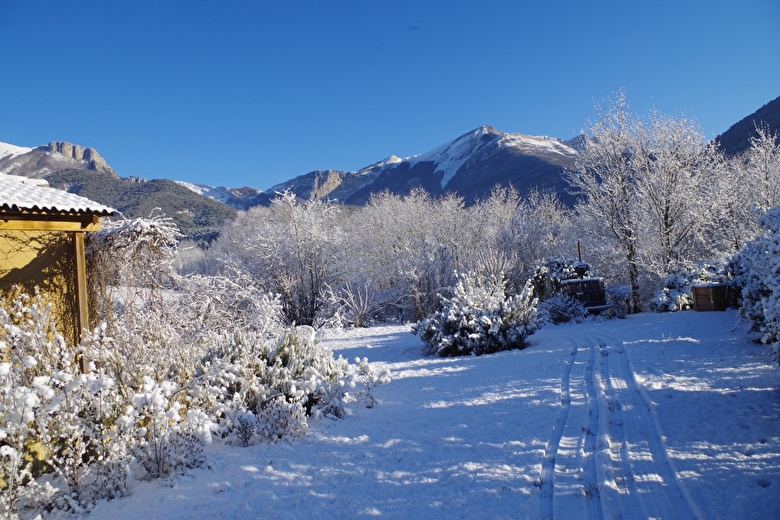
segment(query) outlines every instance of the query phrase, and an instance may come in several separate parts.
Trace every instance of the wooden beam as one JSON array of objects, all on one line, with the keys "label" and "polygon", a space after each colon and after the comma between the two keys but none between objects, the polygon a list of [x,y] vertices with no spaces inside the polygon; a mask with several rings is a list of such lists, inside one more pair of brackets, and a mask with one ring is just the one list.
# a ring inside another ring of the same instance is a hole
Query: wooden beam
[{"label": "wooden beam", "polygon": [[0,230],[46,231],[73,231],[77,232],[88,231],[96,231],[100,229],[99,219],[96,216],[94,219],[64,220],[28,220],[6,219],[0,218]]}]

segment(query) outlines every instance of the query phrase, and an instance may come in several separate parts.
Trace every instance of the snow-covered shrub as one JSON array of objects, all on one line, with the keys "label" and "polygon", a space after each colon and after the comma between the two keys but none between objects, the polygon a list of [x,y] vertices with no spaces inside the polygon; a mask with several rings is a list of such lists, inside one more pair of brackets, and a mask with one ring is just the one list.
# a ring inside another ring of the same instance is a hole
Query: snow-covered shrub
[{"label": "snow-covered shrub", "polygon": [[258,375],[266,384],[277,392],[286,396],[289,401],[300,399],[306,408],[310,410],[315,407],[323,413],[342,417],[345,395],[355,386],[354,375],[347,361],[341,357],[335,358],[329,349],[319,346],[312,327],[302,326],[291,329],[264,352],[263,364],[259,364]]},{"label": "snow-covered shrub", "polygon": [[759,221],[766,230],[744,247],[732,260],[736,286],[741,288],[741,301],[740,314],[742,318],[750,323],[751,330],[760,333],[762,342],[771,345],[775,356],[780,360],[780,205],[768,211]]},{"label": "snow-covered shrub", "polygon": [[629,299],[631,296],[631,289],[629,285],[614,284],[605,286],[605,294],[608,307],[605,311],[602,311],[600,315],[609,318],[625,318],[628,313],[629,307]]},{"label": "snow-covered shrub", "polygon": [[[39,507],[68,509],[76,512],[85,511],[98,499],[118,496],[125,492],[128,456],[125,441],[117,430],[115,420],[122,401],[116,390],[114,381],[92,363],[85,360],[84,353],[100,332],[87,336],[79,347],[69,347],[57,332],[52,319],[50,307],[37,294],[33,297],[21,294],[0,307],[0,350],[7,361],[0,364],[0,477],[0,504],[12,515],[20,507],[33,508]],[[53,473],[56,477],[51,484],[40,485],[35,479],[45,473]]]},{"label": "snow-covered shrub", "polygon": [[338,288],[328,288],[325,297],[333,310],[329,313],[332,317],[327,324],[337,327],[349,326],[358,327],[367,327],[372,323],[384,319],[386,315],[391,313],[403,299],[403,293],[397,285],[384,289],[378,288],[374,280],[361,275],[355,279],[346,281]]},{"label": "snow-covered shrub", "polygon": [[359,375],[360,379],[364,385],[364,390],[360,392],[359,397],[364,399],[368,408],[372,408],[377,402],[375,395],[377,387],[382,384],[388,384],[390,381],[390,375],[389,371],[385,369],[377,371],[370,365],[367,358],[362,358],[356,357],[355,362]]},{"label": "snow-covered shrub", "polygon": [[425,343],[428,352],[442,356],[477,355],[524,347],[526,338],[536,330],[538,325],[536,303],[531,284],[527,283],[520,295],[509,296],[505,295],[505,282],[502,276],[489,276],[474,272],[458,274],[452,297],[441,297],[441,311],[436,312],[414,325],[413,330]]},{"label": "snow-covered shrub", "polygon": [[290,402],[283,395],[278,395],[263,403],[258,414],[257,429],[260,437],[274,442],[287,437],[296,437],[302,435],[308,427],[306,412],[300,401],[296,400]]},{"label": "snow-covered shrub", "polygon": [[693,303],[691,293],[691,279],[683,273],[676,272],[668,275],[664,281],[663,285],[655,294],[649,303],[649,309],[654,312],[672,312],[680,310],[689,310]]},{"label": "snow-covered shrub", "polygon": [[[36,416],[41,407],[41,402],[37,390],[23,384],[26,371],[34,366],[35,358],[24,358],[21,363],[0,362],[0,507],[4,513],[3,518],[17,518],[16,513],[20,504],[28,496],[35,493],[35,482],[33,472],[33,461],[31,457],[26,457],[27,448],[36,438]],[[4,350],[8,351],[8,346],[3,344]]]},{"label": "snow-covered shrub", "polygon": [[197,377],[187,392],[190,405],[208,411],[209,415],[220,418],[223,434],[236,436],[240,444],[249,444],[255,435],[270,440],[302,434],[307,429],[307,414],[343,416],[345,403],[351,399],[349,392],[355,385],[356,369],[341,357],[335,358],[331,350],[318,345],[314,331],[310,326],[293,327],[277,338],[269,338],[255,332],[234,331],[230,333],[214,334],[207,339],[209,349],[199,364]]},{"label": "snow-covered shrub", "polygon": [[278,334],[281,321],[281,305],[279,296],[269,294],[253,283],[249,277],[236,274],[234,278],[222,276],[206,276],[194,274],[186,276],[176,276],[173,289],[166,299],[167,305],[173,310],[169,314],[178,319],[183,333],[191,338],[206,335],[212,331],[233,329],[250,330],[270,334]]},{"label": "snow-covered shrub", "polygon": [[582,303],[568,295],[562,294],[558,294],[539,303],[538,308],[541,322],[546,322],[554,324],[569,322],[581,323],[588,315],[588,311]]},{"label": "snow-covered shrub", "polygon": [[182,403],[176,398],[179,390],[173,382],[167,381],[159,383],[148,377],[144,377],[140,390],[130,398],[132,405],[127,407],[121,421],[125,427],[130,426],[132,440],[130,448],[135,458],[152,478],[158,478],[183,468],[198,466],[202,461],[200,443],[210,441],[210,433],[216,427],[205,414],[200,414],[195,410],[188,411]]}]

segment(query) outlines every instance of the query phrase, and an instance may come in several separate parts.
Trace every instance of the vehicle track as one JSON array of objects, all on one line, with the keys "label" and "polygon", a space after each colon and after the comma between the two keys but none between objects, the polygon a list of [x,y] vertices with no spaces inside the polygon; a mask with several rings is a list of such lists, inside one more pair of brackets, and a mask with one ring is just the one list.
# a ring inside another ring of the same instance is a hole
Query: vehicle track
[{"label": "vehicle track", "polygon": [[542,495],[540,513],[542,518],[582,518],[585,510],[590,520],[598,520],[602,518],[595,451],[599,421],[599,413],[594,380],[594,368],[597,349],[588,341],[579,339],[571,341],[572,347],[561,378],[561,409],[552,436],[546,446],[540,477]]},{"label": "vehicle track", "polygon": [[626,347],[614,340],[581,337],[570,339],[571,349],[561,376],[561,409],[551,436],[547,443],[540,471],[541,502],[540,517],[549,519],[586,518],[593,520],[605,518],[695,518],[692,507],[678,481],[650,402],[637,383]]},{"label": "vehicle track", "polygon": [[605,359],[601,371],[603,394],[600,400],[608,415],[606,445],[612,463],[611,468],[614,478],[612,488],[615,492],[617,509],[623,518],[666,518],[683,519],[695,517],[669,457],[660,426],[653,412],[652,404],[642,391],[635,378],[628,350],[612,341],[612,347],[602,347]]}]

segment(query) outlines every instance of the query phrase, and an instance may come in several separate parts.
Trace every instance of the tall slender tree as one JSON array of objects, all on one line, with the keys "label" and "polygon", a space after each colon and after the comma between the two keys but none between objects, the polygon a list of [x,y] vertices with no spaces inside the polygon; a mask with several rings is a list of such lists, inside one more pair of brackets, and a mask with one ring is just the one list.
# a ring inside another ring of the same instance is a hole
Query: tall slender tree
[{"label": "tall slender tree", "polygon": [[597,241],[609,241],[619,250],[623,259],[631,292],[629,307],[631,312],[639,312],[641,306],[640,302],[638,248],[640,215],[637,189],[644,159],[643,148],[647,148],[645,141],[646,136],[637,120],[630,111],[624,90],[620,91],[611,103],[596,107],[597,118],[584,133],[580,153],[574,167],[566,172],[567,179],[574,191],[581,198],[575,206],[582,231]]}]

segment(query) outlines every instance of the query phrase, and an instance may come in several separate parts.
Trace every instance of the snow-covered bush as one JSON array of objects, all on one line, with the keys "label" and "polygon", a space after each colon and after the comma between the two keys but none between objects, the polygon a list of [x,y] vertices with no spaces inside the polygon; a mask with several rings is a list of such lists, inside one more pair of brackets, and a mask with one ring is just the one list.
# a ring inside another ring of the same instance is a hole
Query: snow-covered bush
[{"label": "snow-covered bush", "polygon": [[328,288],[325,297],[333,310],[329,313],[332,317],[328,322],[335,327],[351,326],[356,327],[366,327],[376,321],[381,321],[386,315],[391,313],[403,299],[403,293],[397,285],[384,289],[378,288],[375,281],[361,275],[352,280],[345,281],[339,288]]},{"label": "snow-covered bush", "polygon": [[157,382],[145,376],[138,391],[130,399],[132,405],[127,407],[121,421],[125,427],[130,427],[130,448],[135,458],[152,478],[158,478],[175,472],[182,468],[198,466],[202,461],[200,443],[211,441],[210,432],[217,427],[206,415],[200,413],[195,409],[189,410],[175,397],[179,390],[172,381]]},{"label": "snow-covered bush", "polygon": [[208,338],[208,351],[200,363],[196,379],[187,393],[190,404],[208,411],[210,416],[219,418],[223,433],[238,438],[240,444],[249,444],[255,435],[274,441],[287,436],[299,435],[307,430],[307,414],[319,414],[340,417],[344,415],[344,405],[353,398],[349,393],[354,387],[358,376],[354,367],[341,357],[334,357],[332,351],[319,345],[312,327],[303,326],[290,329],[276,339],[269,339],[257,333],[234,331],[230,333],[215,334]]},{"label": "snow-covered bush", "polygon": [[458,274],[452,297],[441,297],[441,311],[436,312],[414,325],[413,332],[419,336],[427,346],[427,351],[442,356],[477,355],[524,347],[526,338],[536,330],[538,325],[536,303],[531,285],[527,283],[522,292],[513,296],[506,296],[503,276],[496,277],[473,272]]},{"label": "snow-covered bush", "polygon": [[766,230],[744,247],[732,260],[736,286],[741,288],[741,301],[740,314],[742,318],[750,323],[751,330],[760,333],[762,342],[771,345],[775,356],[780,360],[780,206],[768,210],[759,222]]},{"label": "snow-covered bush", "polygon": [[390,382],[390,376],[389,371],[385,369],[377,371],[370,365],[367,358],[362,358],[356,357],[355,362],[359,375],[360,379],[364,385],[364,389],[359,393],[358,397],[364,399],[368,408],[372,408],[376,404],[377,400],[375,394],[377,387],[382,384],[386,384]]},{"label": "snow-covered bush", "polygon": [[539,314],[541,322],[556,324],[570,322],[581,323],[588,316],[588,312],[584,305],[579,301],[565,294],[560,294],[542,301],[538,306]]},{"label": "snow-covered bush", "polygon": [[[84,353],[100,333],[87,336],[79,347],[69,347],[57,332],[48,306],[38,294],[32,297],[20,293],[12,301],[0,306],[0,349],[5,360],[0,366],[0,445],[0,503],[10,519],[21,509],[42,506],[79,512],[87,510],[97,499],[118,496],[125,492],[128,458],[125,440],[118,429],[116,419],[122,402],[113,380],[93,363],[86,361]],[[35,479],[45,473],[53,473],[57,478],[53,481],[56,486],[39,484]]]},{"label": "snow-covered bush", "polygon": [[625,318],[628,313],[629,307],[629,300],[631,296],[631,289],[629,285],[613,284],[605,286],[605,293],[608,309],[602,311],[601,316],[612,318]]}]

